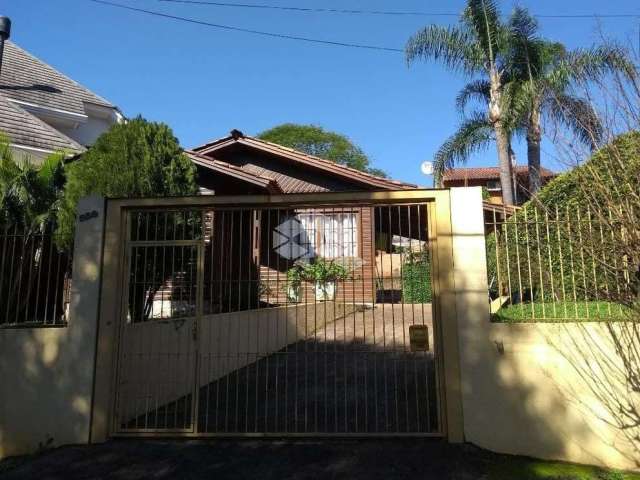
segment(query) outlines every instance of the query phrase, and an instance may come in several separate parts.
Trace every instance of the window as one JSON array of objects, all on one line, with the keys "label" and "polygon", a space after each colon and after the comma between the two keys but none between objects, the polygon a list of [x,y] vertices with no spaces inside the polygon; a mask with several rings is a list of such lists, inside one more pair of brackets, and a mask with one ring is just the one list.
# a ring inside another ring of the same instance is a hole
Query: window
[{"label": "window", "polygon": [[488,191],[500,191],[501,189],[500,181],[498,180],[488,180],[486,185]]},{"label": "window", "polygon": [[301,213],[296,216],[303,228],[304,233],[300,238],[298,243],[308,249],[308,257],[318,256],[326,258],[349,257],[358,257],[358,238],[357,217],[355,212],[335,213],[314,212],[312,213]]}]

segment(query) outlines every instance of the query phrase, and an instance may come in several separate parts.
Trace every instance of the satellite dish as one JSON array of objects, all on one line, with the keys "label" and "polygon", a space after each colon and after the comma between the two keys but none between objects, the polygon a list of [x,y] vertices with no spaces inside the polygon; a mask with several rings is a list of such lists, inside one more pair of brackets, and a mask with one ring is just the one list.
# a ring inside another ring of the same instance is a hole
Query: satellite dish
[{"label": "satellite dish", "polygon": [[433,163],[429,161],[426,161],[421,164],[421,170],[423,174],[428,175],[432,175],[434,170],[433,167]]}]

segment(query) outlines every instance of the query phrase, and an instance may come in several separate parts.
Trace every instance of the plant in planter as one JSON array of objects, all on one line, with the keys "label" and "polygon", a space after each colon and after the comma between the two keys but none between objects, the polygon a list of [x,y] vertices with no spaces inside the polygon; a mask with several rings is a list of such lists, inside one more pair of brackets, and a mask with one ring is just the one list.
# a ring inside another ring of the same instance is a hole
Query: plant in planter
[{"label": "plant in planter", "polygon": [[302,277],[307,281],[314,282],[315,299],[319,301],[326,300],[334,300],[336,291],[336,282],[339,280],[346,280],[349,276],[349,269],[343,265],[337,263],[333,260],[326,260],[321,258],[312,263],[307,264],[302,267]]},{"label": "plant in planter", "polygon": [[295,262],[293,266],[286,272],[287,281],[285,285],[285,292],[289,301],[297,303],[301,301],[301,286],[304,279],[303,271],[304,269],[304,264],[300,262]]}]

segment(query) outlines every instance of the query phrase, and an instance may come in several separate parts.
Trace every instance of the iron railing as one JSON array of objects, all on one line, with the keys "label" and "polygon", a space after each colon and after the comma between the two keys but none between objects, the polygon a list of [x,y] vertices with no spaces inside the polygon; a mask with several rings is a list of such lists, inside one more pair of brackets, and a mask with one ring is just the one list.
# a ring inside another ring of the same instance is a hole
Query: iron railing
[{"label": "iron railing", "polygon": [[[127,218],[126,259],[118,367],[115,430],[119,434],[169,433],[215,435],[311,435],[375,434],[440,435],[443,428],[440,414],[437,331],[432,319],[427,204],[353,204],[321,206],[294,203],[279,208],[270,206],[129,210]],[[341,266],[322,282],[297,269],[311,265],[329,269],[327,262]]]},{"label": "iron railing", "polygon": [[625,228],[613,212],[603,209],[596,210],[578,205],[548,208],[535,205],[529,205],[513,213],[494,209],[485,211],[488,281],[492,318],[497,321],[585,321],[622,320],[628,318],[630,311],[628,307],[635,301],[632,284],[634,272],[625,240]]},{"label": "iron railing", "polygon": [[0,327],[61,326],[65,325],[67,320],[71,278],[71,254],[59,251],[54,242],[50,231],[33,231],[15,225],[4,227],[0,232]]}]

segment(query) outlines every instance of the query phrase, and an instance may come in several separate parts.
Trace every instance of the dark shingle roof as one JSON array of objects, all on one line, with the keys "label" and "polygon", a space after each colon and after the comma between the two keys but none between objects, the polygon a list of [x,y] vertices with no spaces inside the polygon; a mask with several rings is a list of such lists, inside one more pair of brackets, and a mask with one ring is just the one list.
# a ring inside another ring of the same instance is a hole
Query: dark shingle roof
[{"label": "dark shingle roof", "polygon": [[52,151],[63,150],[70,150],[76,152],[84,151],[84,147],[12,102],[4,98],[0,94],[0,132],[9,136],[11,143],[24,146]]},{"label": "dark shingle roof", "polygon": [[116,108],[111,103],[100,97],[11,42],[6,42],[4,51],[2,69],[0,76],[0,94],[14,100],[25,102],[44,107],[68,111],[79,114],[85,114],[83,102],[86,102],[112,108]]},{"label": "dark shingle roof", "polygon": [[[468,168],[455,168],[447,170],[443,173],[443,181],[466,180],[479,179],[484,180],[499,179],[499,174],[500,172],[498,167],[472,167]],[[526,175],[528,172],[528,167],[523,165],[515,166],[515,173],[518,175]],[[539,170],[543,178],[549,178],[555,176],[555,173],[543,167]]]}]

